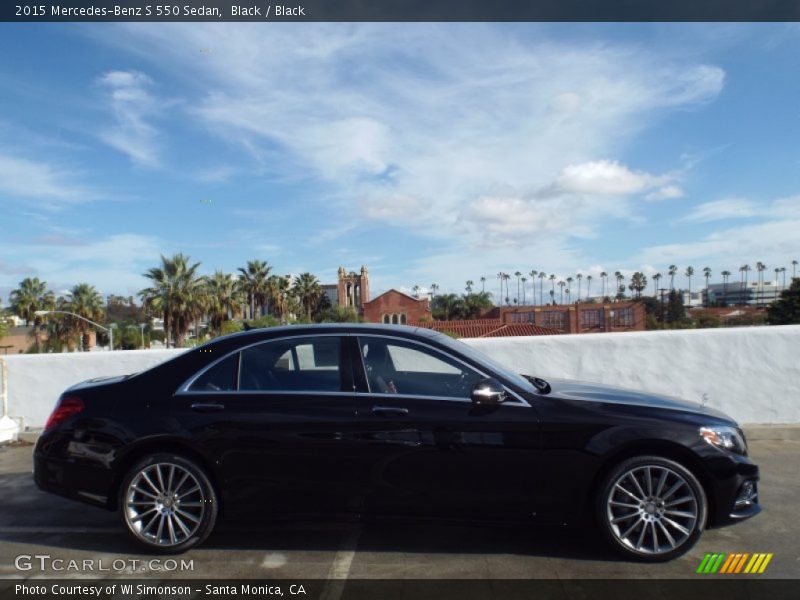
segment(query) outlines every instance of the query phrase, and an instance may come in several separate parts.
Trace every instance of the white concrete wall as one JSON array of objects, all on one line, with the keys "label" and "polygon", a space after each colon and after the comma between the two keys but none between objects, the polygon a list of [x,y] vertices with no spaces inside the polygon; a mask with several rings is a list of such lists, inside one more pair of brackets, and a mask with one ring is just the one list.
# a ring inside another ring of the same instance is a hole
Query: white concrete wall
[{"label": "white concrete wall", "polygon": [[[503,338],[462,340],[517,371],[542,377],[577,379],[660,393],[700,402],[705,394],[709,406],[720,408],[741,422],[749,424],[775,423],[780,424],[800,423],[800,326],[765,327]],[[146,350],[64,354],[0,356],[8,363],[8,416],[21,419],[26,427],[42,427],[64,388],[83,380],[104,375],[119,375],[143,370],[176,355],[184,350]]]},{"label": "white concrete wall", "polygon": [[593,334],[513,338],[492,338],[463,340],[519,372],[543,377],[575,379],[663,394],[698,402],[706,395],[708,406],[719,408],[743,424],[800,424],[800,325],[781,326]]},{"label": "white concrete wall", "polygon": [[21,418],[24,427],[43,427],[58,398],[65,388],[84,380],[102,376],[122,375],[145,370],[186,350],[135,350],[127,351],[75,353],[0,356],[8,364],[8,417]]}]

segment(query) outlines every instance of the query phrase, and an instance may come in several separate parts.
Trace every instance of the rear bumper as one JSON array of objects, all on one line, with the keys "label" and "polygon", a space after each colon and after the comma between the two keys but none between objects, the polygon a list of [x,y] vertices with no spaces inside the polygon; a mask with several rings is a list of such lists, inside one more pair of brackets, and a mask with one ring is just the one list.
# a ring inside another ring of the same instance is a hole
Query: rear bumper
[{"label": "rear bumper", "polygon": [[111,485],[110,471],[100,468],[72,459],[57,458],[40,453],[37,448],[33,458],[33,477],[35,483],[41,490],[92,505],[111,510],[113,505],[109,496]]}]

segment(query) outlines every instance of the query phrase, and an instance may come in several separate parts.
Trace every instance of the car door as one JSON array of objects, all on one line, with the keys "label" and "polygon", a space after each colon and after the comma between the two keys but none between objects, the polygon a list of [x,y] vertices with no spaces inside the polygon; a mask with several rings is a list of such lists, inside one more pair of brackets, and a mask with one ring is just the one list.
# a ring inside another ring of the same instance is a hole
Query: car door
[{"label": "car door", "polygon": [[356,423],[352,373],[343,335],[303,335],[261,342],[234,352],[196,375],[175,396],[178,418],[191,433],[195,443],[211,456],[223,481],[226,505],[230,508],[254,508],[267,514],[274,512],[306,513],[347,511],[357,508],[365,477],[357,466]]},{"label": "car door", "polygon": [[376,514],[461,517],[517,518],[535,513],[534,499],[537,483],[537,463],[539,455],[539,437],[536,411],[531,405],[512,395],[503,405],[487,407],[473,404],[470,398],[472,386],[489,375],[450,354],[422,343],[397,337],[364,335],[353,339],[356,371],[357,407],[361,430],[361,443],[370,463],[370,485],[365,497],[365,512]]}]

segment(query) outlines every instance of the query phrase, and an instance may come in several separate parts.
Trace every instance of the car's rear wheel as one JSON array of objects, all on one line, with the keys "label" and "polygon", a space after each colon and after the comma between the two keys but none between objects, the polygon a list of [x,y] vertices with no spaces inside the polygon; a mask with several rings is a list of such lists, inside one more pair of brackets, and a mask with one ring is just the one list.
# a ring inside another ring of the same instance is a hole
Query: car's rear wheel
[{"label": "car's rear wheel", "polygon": [[602,531],[616,550],[630,558],[646,561],[663,561],[670,560],[687,552],[697,541],[702,534],[707,514],[707,500],[702,486],[693,473],[676,461],[656,456],[638,456],[622,462],[607,475],[597,497],[597,519]]},{"label": "car's rear wheel", "polygon": [[204,470],[192,461],[174,454],[154,454],[143,459],[130,469],[123,481],[120,492],[120,512],[128,531],[137,542],[153,552],[166,553],[182,552],[203,542],[213,529],[217,514],[217,501],[214,488]]}]

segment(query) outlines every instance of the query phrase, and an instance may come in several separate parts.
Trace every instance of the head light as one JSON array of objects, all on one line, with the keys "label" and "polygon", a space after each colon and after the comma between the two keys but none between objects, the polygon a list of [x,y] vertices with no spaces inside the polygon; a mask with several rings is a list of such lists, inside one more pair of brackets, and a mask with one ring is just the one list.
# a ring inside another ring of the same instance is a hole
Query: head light
[{"label": "head light", "polygon": [[700,428],[699,433],[708,443],[718,448],[743,455],[747,455],[747,446],[743,435],[739,429],[727,426],[711,426]]}]

